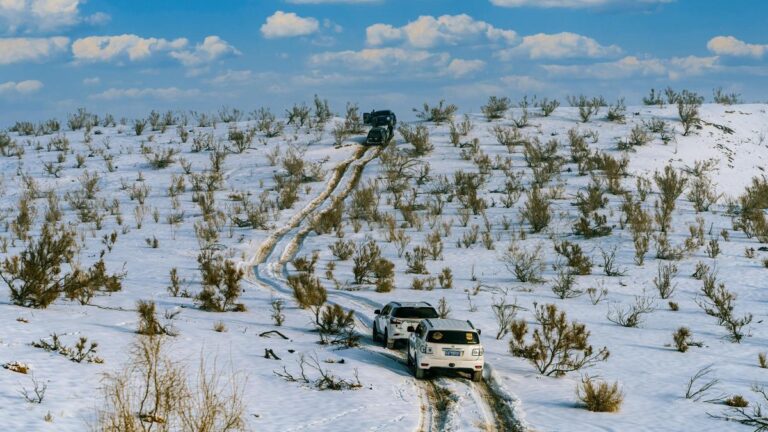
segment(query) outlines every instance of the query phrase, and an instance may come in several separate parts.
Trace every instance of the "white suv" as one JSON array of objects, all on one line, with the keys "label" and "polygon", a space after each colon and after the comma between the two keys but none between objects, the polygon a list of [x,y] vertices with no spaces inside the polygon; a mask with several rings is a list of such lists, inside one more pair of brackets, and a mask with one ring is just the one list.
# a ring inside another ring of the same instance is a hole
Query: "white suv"
[{"label": "white suv", "polygon": [[408,365],[412,368],[417,379],[423,379],[430,370],[443,369],[457,370],[471,373],[472,381],[481,381],[484,367],[484,349],[480,342],[480,330],[475,328],[471,322],[451,319],[425,319],[420,322],[409,338],[408,351]]},{"label": "white suv", "polygon": [[415,326],[423,319],[427,319],[438,318],[438,313],[428,302],[390,302],[381,310],[375,310],[376,317],[374,319],[372,334],[374,341],[383,340],[385,346],[390,349],[394,347],[396,340],[406,340],[409,336],[408,327]]}]

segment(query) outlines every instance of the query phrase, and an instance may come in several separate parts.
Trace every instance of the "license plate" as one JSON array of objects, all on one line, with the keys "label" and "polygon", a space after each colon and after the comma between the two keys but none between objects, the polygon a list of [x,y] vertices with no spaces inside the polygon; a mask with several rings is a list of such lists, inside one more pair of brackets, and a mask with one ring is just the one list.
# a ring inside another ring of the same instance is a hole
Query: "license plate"
[{"label": "license plate", "polygon": [[459,350],[444,350],[445,355],[448,356],[461,356],[462,354],[463,353]]}]

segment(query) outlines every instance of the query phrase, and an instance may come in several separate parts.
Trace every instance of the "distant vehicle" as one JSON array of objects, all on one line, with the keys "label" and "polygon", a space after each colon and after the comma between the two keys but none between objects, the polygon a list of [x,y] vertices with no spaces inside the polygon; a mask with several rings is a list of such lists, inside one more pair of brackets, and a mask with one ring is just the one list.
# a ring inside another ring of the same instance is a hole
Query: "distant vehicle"
[{"label": "distant vehicle", "polygon": [[424,379],[429,372],[437,370],[457,370],[471,373],[472,381],[481,381],[484,367],[484,349],[480,342],[480,330],[475,328],[471,322],[452,319],[425,319],[420,322],[416,328],[409,328],[412,332],[409,340],[407,358],[408,364],[417,379]]},{"label": "distant vehicle", "polygon": [[363,120],[365,125],[372,126],[369,132],[365,143],[368,145],[387,145],[394,136],[394,130],[397,123],[397,118],[393,111],[387,110],[374,111],[363,114]]},{"label": "distant vehicle", "polygon": [[384,345],[389,349],[393,348],[397,340],[403,340],[408,339],[409,335],[408,326],[417,326],[422,319],[430,318],[428,319],[438,318],[438,313],[428,302],[390,302],[383,309],[375,311],[376,316],[374,319],[372,335],[374,341],[382,340]]}]

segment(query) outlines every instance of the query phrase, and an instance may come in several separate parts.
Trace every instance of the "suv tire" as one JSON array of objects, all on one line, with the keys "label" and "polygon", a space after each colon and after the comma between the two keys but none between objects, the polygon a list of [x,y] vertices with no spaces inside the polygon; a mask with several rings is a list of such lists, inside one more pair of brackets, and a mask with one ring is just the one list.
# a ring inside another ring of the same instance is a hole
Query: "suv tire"
[{"label": "suv tire", "polygon": [[427,370],[420,368],[417,363],[416,365],[414,362],[414,375],[416,379],[425,379],[427,374]]},{"label": "suv tire", "polygon": [[374,323],[372,332],[372,336],[373,342],[377,342],[378,341],[380,336],[379,335],[378,329],[376,324]]},{"label": "suv tire", "polygon": [[388,338],[388,331],[385,330],[384,337],[384,341],[383,345],[388,349],[393,349],[394,347],[395,341]]},{"label": "suv tire", "polygon": [[481,382],[483,379],[483,372],[481,371],[472,371],[471,374],[471,380],[474,382]]}]

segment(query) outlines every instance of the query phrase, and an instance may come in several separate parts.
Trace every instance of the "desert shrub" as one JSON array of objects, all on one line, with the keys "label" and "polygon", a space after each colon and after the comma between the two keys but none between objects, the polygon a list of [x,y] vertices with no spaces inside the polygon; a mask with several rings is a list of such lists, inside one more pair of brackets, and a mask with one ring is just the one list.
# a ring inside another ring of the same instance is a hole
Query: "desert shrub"
[{"label": "desert shrub", "polygon": [[426,248],[417,246],[413,248],[412,252],[406,252],[405,255],[407,270],[406,268],[406,273],[419,274],[430,274],[427,268],[425,262],[428,255]]},{"label": "desert shrub", "polygon": [[739,408],[745,408],[750,404],[743,396],[739,395],[734,395],[724,400],[724,404],[730,407]]},{"label": "desert shrub", "polygon": [[294,298],[301,309],[310,309],[313,313],[315,317],[315,323],[319,324],[321,310],[327,299],[327,292],[318,278],[306,272],[288,276],[287,282],[293,293]]},{"label": "desert shrub", "polygon": [[598,381],[586,375],[577,386],[577,397],[584,405],[587,410],[594,412],[615,412],[619,411],[623,401],[624,396],[619,387],[618,382],[615,382],[611,385],[604,381]]},{"label": "desert shrub", "polygon": [[746,314],[740,317],[735,316],[734,312],[735,306],[736,295],[728,290],[724,283],[717,283],[714,274],[712,274],[704,280],[704,284],[701,291],[702,295],[696,300],[698,305],[703,309],[705,313],[718,319],[718,323],[726,329],[729,333],[729,338],[734,342],[739,343],[744,336],[743,328],[752,322],[753,317],[752,314]]},{"label": "desert shrub", "polygon": [[355,333],[354,310],[345,311],[338,303],[332,305],[326,305],[322,312],[317,328],[322,344],[340,344],[346,347],[352,347],[358,345],[359,337]]},{"label": "desert shrub", "polygon": [[233,262],[216,255],[211,250],[202,250],[198,256],[198,262],[201,273],[203,290],[195,297],[201,310],[216,312],[235,311],[242,311],[246,308],[241,303],[236,303],[241,293],[240,283],[244,275],[244,271],[236,267]]},{"label": "desert shrub", "polygon": [[548,117],[560,106],[560,102],[556,99],[552,99],[544,98],[538,104],[541,109],[543,117]]},{"label": "desert shrub", "polygon": [[25,248],[19,255],[5,258],[0,269],[0,276],[10,290],[10,298],[12,303],[20,306],[38,308],[45,308],[58,298],[61,293],[66,291],[69,286],[77,281],[73,276],[74,272],[63,272],[62,265],[71,263],[75,255],[76,241],[76,233],[62,226],[57,226],[50,224],[43,224],[39,238],[28,240]]},{"label": "desert shrub", "polygon": [[740,95],[736,93],[727,93],[723,91],[722,87],[718,87],[713,90],[713,99],[715,103],[725,105],[735,105],[740,103]]},{"label": "desert shrub", "polygon": [[684,132],[683,135],[687,136],[694,126],[698,126],[700,124],[699,109],[704,100],[704,98],[693,92],[689,92],[688,90],[683,90],[677,97],[674,103],[676,103],[678,110],[678,114],[683,127]]},{"label": "desert shrub", "polygon": [[492,310],[498,326],[498,330],[496,335],[496,339],[499,340],[508,334],[517,314],[519,307],[516,300],[512,303],[508,303],[506,296],[503,296],[498,298],[494,297],[492,305]]},{"label": "desert shrub", "polygon": [[538,233],[548,226],[551,219],[550,203],[547,197],[542,193],[540,188],[534,186],[526,195],[527,199],[521,213],[522,218],[527,221],[530,225],[533,233]]},{"label": "desert shrub", "polygon": [[664,173],[654,172],[654,180],[660,192],[660,199],[656,202],[655,211],[655,219],[661,231],[666,232],[669,228],[671,223],[672,213],[675,208],[676,201],[684,191],[688,180],[669,165],[664,168]]},{"label": "desert shrub", "polygon": [[97,356],[98,343],[94,342],[88,343],[88,339],[84,336],[80,337],[74,346],[70,347],[63,344],[60,338],[56,333],[51,333],[51,343],[44,339],[32,342],[30,345],[36,348],[44,349],[46,351],[55,352],[64,356],[71,361],[78,363],[86,362],[87,363],[103,363],[103,359]]},{"label": "desert shrub", "polygon": [[490,121],[498,119],[503,118],[505,113],[509,110],[511,106],[511,102],[508,97],[504,97],[490,96],[486,105],[482,106],[481,110],[486,117],[487,120]]},{"label": "desert shrub", "polygon": [[145,157],[152,168],[157,169],[162,169],[167,167],[175,163],[175,156],[179,153],[178,149],[170,147],[165,148],[152,150],[150,153],[145,154]]},{"label": "desert shrub", "polygon": [[605,106],[605,100],[601,97],[595,97],[590,99],[583,95],[577,96],[568,96],[567,100],[571,107],[578,107],[579,111],[579,117],[583,123],[587,123],[591,118],[599,113],[601,106]]},{"label": "desert shrub", "polygon": [[473,214],[477,215],[483,212],[487,208],[487,203],[482,197],[479,191],[482,186],[484,181],[484,177],[477,173],[469,173],[459,170],[454,173],[454,194],[461,204],[466,208],[472,210]]},{"label": "desert shrub", "polygon": [[510,350],[512,355],[528,359],[536,368],[540,374],[550,376],[562,376],[569,372],[592,366],[598,362],[606,360],[610,352],[604,347],[596,352],[588,342],[590,333],[583,324],[574,321],[568,322],[565,312],[559,311],[555,305],[550,304],[541,306],[535,305],[534,318],[540,327],[533,330],[531,342],[525,340],[528,333],[528,324],[523,320],[514,320],[510,327],[511,338],[510,343]]},{"label": "desert shrub", "polygon": [[170,335],[174,335],[171,329],[161,324],[156,315],[156,306],[154,301],[139,300],[136,305],[139,321],[136,333],[147,336]]},{"label": "desert shrub", "polygon": [[352,240],[346,241],[339,239],[328,247],[330,248],[332,254],[339,260],[344,261],[352,257],[355,252],[355,245]]},{"label": "desert shrub", "polygon": [[451,289],[453,286],[453,275],[452,271],[449,267],[445,267],[438,275],[438,282],[441,287],[445,289]]},{"label": "desert shrub", "polygon": [[290,109],[286,111],[287,124],[292,125],[297,128],[301,128],[308,124],[310,118],[311,110],[306,104],[302,103],[301,105],[295,104]]},{"label": "desert shrub", "polygon": [[430,141],[429,132],[428,128],[422,124],[415,127],[412,127],[406,124],[402,124],[398,129],[404,140],[413,146],[412,154],[415,156],[423,156],[429,154],[434,148]]},{"label": "desert shrub", "polygon": [[498,143],[506,147],[510,153],[516,146],[523,145],[527,140],[522,135],[518,129],[504,126],[497,124],[491,130]]},{"label": "desert shrub", "polygon": [[275,299],[271,301],[271,317],[275,326],[282,326],[285,320],[285,314],[283,313],[284,303],[283,299]]},{"label": "desert shrub", "polygon": [[169,271],[170,284],[167,288],[167,290],[172,297],[178,297],[181,293],[181,281],[178,274],[178,269],[174,267]]},{"label": "desert shrub", "polygon": [[613,122],[620,123],[624,123],[626,119],[626,106],[624,98],[619,98],[616,103],[609,106],[608,109],[607,120]]},{"label": "desert shrub", "polygon": [[196,380],[190,380],[185,369],[169,357],[164,337],[140,337],[133,345],[128,362],[122,370],[105,375],[102,382],[103,402],[97,410],[95,430],[106,432],[149,431],[165,432],[176,431],[184,432],[203,431],[233,432],[246,430],[247,426],[243,393],[244,381],[236,375],[225,377],[221,369],[208,367],[201,359]]},{"label": "desert shrub", "polygon": [[762,352],[758,354],[758,363],[761,368],[766,369],[768,368],[768,358],[766,354],[767,353]]},{"label": "desert shrub", "polygon": [[574,274],[579,275],[587,275],[591,274],[593,264],[590,258],[585,255],[580,245],[566,241],[554,244],[555,252],[567,259],[567,265],[572,269]]},{"label": "desert shrub", "polygon": [[228,132],[228,140],[233,144],[234,148],[237,153],[242,153],[250,147],[253,141],[256,131],[255,129],[249,129],[245,131],[239,129],[235,126],[232,126]]},{"label": "desert shrub", "polygon": [[612,322],[623,327],[627,327],[632,328],[636,327],[643,322],[643,316],[652,312],[655,310],[655,305],[653,300],[649,297],[643,295],[641,296],[635,296],[635,300],[634,304],[623,306],[617,305],[613,305],[607,315],[607,319]]},{"label": "desert shrub", "polygon": [[438,124],[448,122],[452,119],[453,115],[458,111],[458,107],[453,104],[446,104],[444,100],[440,100],[437,105],[431,106],[427,103],[423,103],[423,108],[419,110],[415,108],[413,110],[416,115],[416,117],[424,121],[431,122]]},{"label": "desert shrub", "polygon": [[709,173],[713,168],[712,164],[707,162],[696,161],[694,166],[691,170],[691,175],[689,183],[689,191],[687,195],[688,200],[692,202],[696,211],[701,212],[708,211],[711,205],[715,204],[719,200],[720,196],[717,192],[714,184]]},{"label": "desert shrub", "polygon": [[89,268],[84,270],[75,267],[71,277],[71,282],[66,285],[63,292],[69,300],[79,301],[81,305],[89,304],[93,296],[97,293],[101,292],[112,293],[122,290],[122,280],[126,277],[126,272],[111,274],[107,273],[106,265],[102,257]]},{"label": "desert shrub", "polygon": [[652,139],[645,126],[639,124],[634,126],[630,132],[629,136],[623,139],[618,141],[618,150],[625,150],[634,151],[635,147],[639,147],[649,143]]},{"label": "desert shrub", "polygon": [[539,245],[529,252],[521,248],[515,243],[512,242],[501,258],[508,270],[521,282],[532,282],[536,283],[543,282],[542,275],[545,265],[541,257],[541,246]]},{"label": "desert shrub", "polygon": [[658,105],[656,106],[663,107],[664,105],[664,99],[661,91],[658,91],[652,88],[650,91],[648,96],[643,97],[642,101],[644,105],[649,106]]},{"label": "desert shrub", "polygon": [[692,335],[691,331],[686,327],[679,327],[673,334],[673,339],[676,349],[680,352],[685,352],[688,350]]},{"label": "desert shrub", "polygon": [[285,125],[281,122],[278,122],[275,115],[267,108],[260,108],[260,109],[251,113],[251,119],[256,120],[256,129],[268,138],[276,137],[282,134]]},{"label": "desert shrub", "polygon": [[370,184],[356,188],[352,194],[348,209],[349,217],[353,219],[360,219],[368,221],[374,221],[378,220],[379,195],[378,194],[375,183],[370,183]]},{"label": "desert shrub", "polygon": [[552,289],[553,293],[557,295],[561,299],[575,298],[584,293],[575,287],[575,277],[572,271],[568,269],[560,269],[558,272],[553,284]]},{"label": "desert shrub", "polygon": [[661,299],[669,299],[676,289],[676,285],[671,282],[675,277],[677,275],[678,269],[676,265],[672,263],[666,264],[660,262],[658,268],[656,277],[654,277],[654,284],[659,293]]}]

